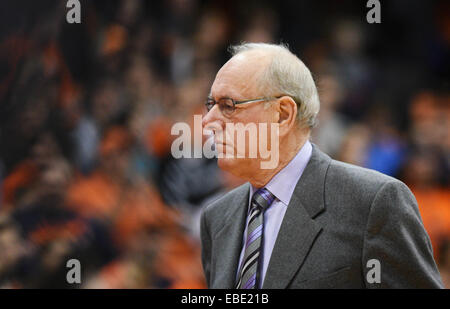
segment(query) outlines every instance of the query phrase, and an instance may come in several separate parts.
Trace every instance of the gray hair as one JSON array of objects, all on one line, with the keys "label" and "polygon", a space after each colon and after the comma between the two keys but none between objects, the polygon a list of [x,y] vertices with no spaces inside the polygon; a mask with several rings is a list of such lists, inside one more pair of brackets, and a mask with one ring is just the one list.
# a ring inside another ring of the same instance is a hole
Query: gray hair
[{"label": "gray hair", "polygon": [[233,56],[245,52],[253,50],[257,50],[265,52],[272,56],[271,62],[259,80],[260,86],[266,92],[270,92],[270,96],[277,95],[285,95],[289,96],[296,102],[298,111],[297,118],[300,125],[312,128],[316,123],[316,118],[320,108],[320,104],[317,89],[310,71],[302,61],[297,56],[290,52],[287,46],[283,44],[253,43],[244,43],[234,46],[230,46],[229,50]]}]

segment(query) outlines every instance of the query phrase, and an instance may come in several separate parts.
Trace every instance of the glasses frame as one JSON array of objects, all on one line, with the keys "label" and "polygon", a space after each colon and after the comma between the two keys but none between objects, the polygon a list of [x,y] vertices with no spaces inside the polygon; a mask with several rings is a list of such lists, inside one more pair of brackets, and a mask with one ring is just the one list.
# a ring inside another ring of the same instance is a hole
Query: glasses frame
[{"label": "glasses frame", "polygon": [[[270,101],[281,98],[283,96],[270,97],[266,97],[253,99],[241,100],[238,101],[228,97],[223,97],[216,101],[215,99],[209,96],[208,95],[207,101],[206,99],[205,106],[208,113],[220,100],[230,100],[233,104],[233,110],[227,115],[221,110],[222,114],[227,117],[230,117],[236,110],[236,105],[257,102]],[[208,106],[209,104],[212,103],[211,107],[209,109]],[[219,104],[219,108],[220,110],[220,106]]]}]

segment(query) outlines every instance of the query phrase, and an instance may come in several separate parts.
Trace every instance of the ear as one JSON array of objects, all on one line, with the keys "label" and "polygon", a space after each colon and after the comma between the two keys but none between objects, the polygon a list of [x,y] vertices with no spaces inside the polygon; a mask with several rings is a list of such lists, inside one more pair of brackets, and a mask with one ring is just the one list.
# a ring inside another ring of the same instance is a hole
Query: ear
[{"label": "ear", "polygon": [[287,96],[282,96],[284,97],[278,98],[279,102],[278,107],[279,117],[278,121],[279,125],[279,132],[280,136],[284,136],[295,126],[297,115],[297,105],[295,101],[291,97]]}]

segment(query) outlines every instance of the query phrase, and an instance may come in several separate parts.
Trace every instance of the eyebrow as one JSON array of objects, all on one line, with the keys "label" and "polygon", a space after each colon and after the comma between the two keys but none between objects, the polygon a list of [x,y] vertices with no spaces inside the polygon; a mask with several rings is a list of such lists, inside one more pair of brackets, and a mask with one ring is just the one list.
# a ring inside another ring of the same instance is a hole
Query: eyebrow
[{"label": "eyebrow", "polygon": [[211,91],[210,91],[207,97],[209,99],[215,100],[214,96],[213,96]]},{"label": "eyebrow", "polygon": [[[219,100],[225,98],[232,98],[231,96],[225,95],[224,96],[220,96],[217,100]],[[210,93],[212,92],[210,92],[207,98],[209,98],[215,100],[214,96]]]}]

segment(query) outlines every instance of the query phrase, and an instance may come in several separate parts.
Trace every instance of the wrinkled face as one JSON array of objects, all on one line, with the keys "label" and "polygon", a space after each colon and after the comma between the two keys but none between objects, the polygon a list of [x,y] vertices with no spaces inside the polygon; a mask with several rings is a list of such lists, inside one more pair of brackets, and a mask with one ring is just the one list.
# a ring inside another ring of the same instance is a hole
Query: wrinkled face
[{"label": "wrinkled face", "polygon": [[[278,113],[276,113],[276,99],[264,102],[260,101],[236,105],[235,111],[229,116],[224,115],[217,104],[203,117],[203,128],[214,131],[215,144],[218,154],[218,163],[221,168],[241,177],[258,171],[261,167],[260,161],[268,161],[268,153],[262,150],[270,151],[271,145],[271,124],[278,122]],[[211,88],[211,97],[217,101],[222,98],[231,98],[237,101],[256,99],[271,96],[258,86],[258,79],[264,71],[269,62],[268,56],[256,51],[248,51],[235,56],[226,63],[219,71]]]}]

